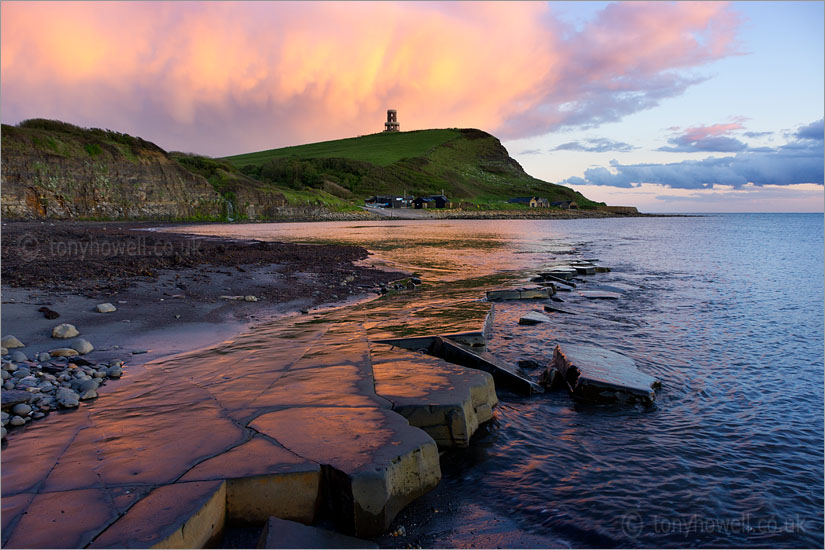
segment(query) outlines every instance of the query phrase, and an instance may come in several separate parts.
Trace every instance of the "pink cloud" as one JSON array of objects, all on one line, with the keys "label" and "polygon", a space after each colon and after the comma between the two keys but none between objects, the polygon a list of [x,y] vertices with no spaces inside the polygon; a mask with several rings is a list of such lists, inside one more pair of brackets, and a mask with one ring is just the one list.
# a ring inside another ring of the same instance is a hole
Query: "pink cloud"
[{"label": "pink cloud", "polygon": [[683,136],[686,141],[698,141],[710,136],[722,136],[731,133],[731,132],[744,129],[743,125],[735,121],[734,123],[718,124],[707,126],[698,126],[689,128],[685,130]]},{"label": "pink cloud", "polygon": [[398,108],[402,129],[473,125],[511,138],[542,134],[562,126],[589,125],[617,119],[680,93],[700,78],[682,72],[734,53],[736,18],[727,5],[714,3],[610,4],[579,32],[560,23],[547,3],[198,3],[146,2],[79,3],[3,2],[0,38],[0,90],[4,123],[39,116],[57,118],[88,126],[107,127],[143,136],[167,148],[225,154],[380,131],[385,109]]}]

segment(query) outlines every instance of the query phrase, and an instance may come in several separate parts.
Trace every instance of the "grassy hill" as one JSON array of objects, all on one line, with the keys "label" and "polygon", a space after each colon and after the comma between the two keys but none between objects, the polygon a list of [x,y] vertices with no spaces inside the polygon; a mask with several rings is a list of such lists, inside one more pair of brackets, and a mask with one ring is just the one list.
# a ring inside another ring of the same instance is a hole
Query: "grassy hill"
[{"label": "grassy hill", "polygon": [[598,204],[569,188],[542,181],[527,174],[494,136],[476,129],[439,129],[392,133],[381,133],[358,137],[282,148],[226,157],[222,159],[254,179],[288,187],[325,189],[332,194],[355,200],[378,194],[407,194],[421,195],[445,192],[451,200],[500,206],[509,198],[523,196],[541,196],[552,200],[576,200],[581,207],[594,207]]}]

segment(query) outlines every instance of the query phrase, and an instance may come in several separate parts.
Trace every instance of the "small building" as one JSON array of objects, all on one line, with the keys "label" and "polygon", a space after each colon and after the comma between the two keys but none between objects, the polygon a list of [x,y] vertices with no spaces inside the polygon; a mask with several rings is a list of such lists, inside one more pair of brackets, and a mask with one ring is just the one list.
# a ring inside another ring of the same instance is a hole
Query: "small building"
[{"label": "small building", "polygon": [[429,198],[432,200],[433,204],[436,208],[445,208],[447,204],[447,197],[444,195],[431,195]]},{"label": "small building", "polygon": [[385,127],[384,132],[400,132],[400,125],[397,119],[397,111],[394,109],[388,109],[387,112],[387,120],[385,123]]},{"label": "small building", "polygon": [[551,206],[567,210],[577,210],[578,206],[576,202],[567,200],[569,201],[555,201],[549,204]]},{"label": "small building", "polygon": [[545,198],[532,197],[529,204],[531,208],[546,208],[550,206],[549,200]]}]

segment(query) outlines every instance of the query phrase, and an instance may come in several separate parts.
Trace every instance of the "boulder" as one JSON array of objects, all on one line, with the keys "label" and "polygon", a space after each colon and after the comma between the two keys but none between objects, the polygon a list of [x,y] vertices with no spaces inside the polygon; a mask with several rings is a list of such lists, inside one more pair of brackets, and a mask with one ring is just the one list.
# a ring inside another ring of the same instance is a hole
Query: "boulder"
[{"label": "boulder", "polygon": [[52,333],[53,338],[63,339],[74,338],[80,334],[74,325],[66,323],[63,323],[53,328]]},{"label": "boulder", "polygon": [[26,416],[32,411],[32,407],[26,403],[19,403],[13,407],[11,412],[16,415],[22,416]]},{"label": "boulder", "polygon": [[72,348],[56,348],[48,351],[49,355],[53,357],[70,357],[78,355],[78,351]]},{"label": "boulder", "polygon": [[123,372],[121,366],[117,365],[114,365],[107,368],[107,376],[110,378],[120,378]]},{"label": "boulder", "polygon": [[11,360],[18,363],[27,361],[28,359],[26,355],[23,352],[19,351],[15,351],[11,353]]},{"label": "boulder", "polygon": [[2,410],[7,411],[11,411],[14,406],[21,403],[28,403],[30,400],[32,395],[30,392],[17,390],[5,390],[0,393],[0,398],[2,405]]},{"label": "boulder", "polygon": [[25,345],[13,335],[9,335],[2,338],[2,341],[0,341],[0,345],[4,348],[11,349],[16,348],[25,347]]},{"label": "boulder", "polygon": [[94,346],[87,340],[83,339],[77,339],[71,346],[72,349],[76,350],[79,354],[84,355],[94,350]]},{"label": "boulder", "polygon": [[100,313],[109,313],[117,311],[117,309],[113,304],[109,303],[101,303],[96,306],[96,311]]},{"label": "boulder", "polygon": [[80,396],[74,391],[68,388],[62,387],[57,392],[55,396],[56,401],[61,407],[70,408],[79,406]]},{"label": "boulder", "polygon": [[502,289],[487,291],[486,296],[488,301],[502,301],[532,299],[545,299],[554,293],[554,287],[532,287],[528,288]]}]

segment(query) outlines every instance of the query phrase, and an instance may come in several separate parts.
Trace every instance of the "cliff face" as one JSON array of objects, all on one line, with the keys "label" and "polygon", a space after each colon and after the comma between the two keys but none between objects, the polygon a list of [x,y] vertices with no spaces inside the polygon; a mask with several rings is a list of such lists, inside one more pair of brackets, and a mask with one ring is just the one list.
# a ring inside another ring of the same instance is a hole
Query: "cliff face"
[{"label": "cliff face", "polygon": [[224,208],[224,200],[203,177],[188,172],[167,156],[165,152],[153,144],[118,134],[102,132],[91,134],[76,128],[77,132],[61,131],[61,127],[10,127],[3,125],[2,130],[2,215],[4,219],[61,218],[140,219],[208,219],[220,217]]},{"label": "cliff face", "polygon": [[78,159],[45,154],[8,154],[4,148],[2,162],[2,217],[8,219],[35,218],[171,219],[206,219],[219,217],[224,207],[224,201],[204,178],[191,174],[160,154],[144,156],[130,163],[113,158]]},{"label": "cliff face", "polygon": [[2,196],[1,210],[3,219],[94,219],[217,220],[229,218],[254,219],[277,217],[286,201],[283,195],[239,174],[226,185],[217,187],[203,175],[189,170],[173,157],[152,143],[116,132],[83,129],[56,121],[32,120],[15,127],[2,125],[2,165],[0,169]]}]

